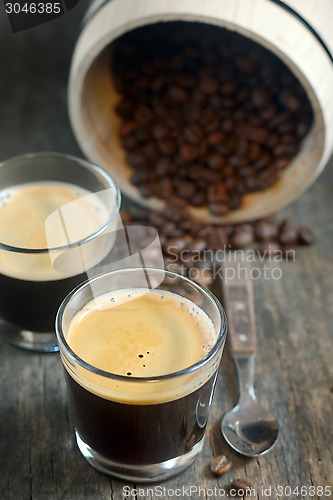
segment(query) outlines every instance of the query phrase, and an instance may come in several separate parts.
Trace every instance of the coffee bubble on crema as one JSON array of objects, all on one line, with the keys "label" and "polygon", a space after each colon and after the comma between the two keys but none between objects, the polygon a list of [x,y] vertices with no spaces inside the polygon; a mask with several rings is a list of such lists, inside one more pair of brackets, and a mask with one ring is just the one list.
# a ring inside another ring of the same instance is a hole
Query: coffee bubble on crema
[{"label": "coffee bubble on crema", "polygon": [[[67,269],[63,272],[59,271],[53,264],[51,255],[48,251],[51,241],[52,247],[65,246],[69,243],[65,227],[60,231],[57,225],[46,234],[45,225],[46,221],[51,214],[59,212],[65,207],[75,205],[75,223],[71,224],[76,231],[70,235],[70,243],[81,240],[98,230],[107,220],[107,211],[102,202],[98,202],[98,197],[91,197],[92,193],[73,184],[48,181],[21,184],[0,191],[0,243],[9,247],[29,250],[24,252],[0,248],[0,273],[19,279],[26,279],[40,281],[61,279],[71,275],[78,274],[81,270]],[[36,253],[28,253],[32,249],[44,249],[46,252]]]},{"label": "coffee bubble on crema", "polygon": [[83,361],[105,372],[123,376],[126,380],[105,379],[83,369],[70,373],[75,380],[88,390],[102,397],[129,404],[156,404],[177,399],[193,392],[204,384],[212,375],[218,366],[214,363],[209,370],[203,370],[201,377],[191,372],[180,377],[173,377],[150,381],[143,380],[152,377],[161,377],[185,370],[199,361],[207,355],[216,343],[217,337],[216,329],[212,321],[204,311],[193,302],[174,293],[162,290],[134,289],[114,292],[96,297],[74,316],[69,326],[66,340],[70,347]]}]

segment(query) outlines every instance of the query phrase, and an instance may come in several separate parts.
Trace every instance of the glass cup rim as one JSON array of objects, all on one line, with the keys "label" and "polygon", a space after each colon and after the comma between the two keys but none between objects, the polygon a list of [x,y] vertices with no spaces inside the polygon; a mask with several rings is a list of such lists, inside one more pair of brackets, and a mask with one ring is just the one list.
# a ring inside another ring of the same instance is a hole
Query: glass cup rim
[{"label": "glass cup rim", "polygon": [[221,346],[223,346],[226,337],[227,329],[227,321],[226,314],[222,305],[215,295],[208,289],[199,283],[183,275],[171,271],[155,268],[148,268],[144,267],[145,272],[163,272],[165,276],[169,277],[178,278],[195,288],[213,303],[217,310],[221,319],[221,325],[215,342],[212,348],[200,360],[186,368],[170,373],[164,375],[147,377],[129,377],[124,375],[114,374],[98,368],[85,361],[73,351],[65,339],[62,327],[62,322],[65,311],[69,303],[81,290],[89,285],[89,283],[103,278],[107,276],[125,272],[135,272],[142,271],[143,268],[127,268],[119,269],[100,274],[84,281],[72,290],[65,298],[59,307],[56,317],[55,324],[55,329],[60,349],[61,354],[63,350],[71,361],[77,364],[82,368],[102,377],[125,382],[138,383],[163,381],[182,376],[198,370],[212,359]]},{"label": "glass cup rim", "polygon": [[[80,164],[92,172],[95,172],[101,175],[108,183],[110,187],[114,191],[116,204],[116,209],[120,209],[121,199],[121,195],[119,187],[114,180],[104,169],[89,161],[66,153],[47,151],[40,152],[26,153],[11,157],[0,162],[0,170],[4,165],[18,160],[31,159],[35,157],[52,157],[66,159]],[[25,254],[43,254],[45,253],[71,249],[91,241],[102,233],[112,220],[112,216],[110,215],[105,223],[90,235],[75,242],[55,247],[47,248],[32,248],[18,247],[0,242],[0,250]]]}]

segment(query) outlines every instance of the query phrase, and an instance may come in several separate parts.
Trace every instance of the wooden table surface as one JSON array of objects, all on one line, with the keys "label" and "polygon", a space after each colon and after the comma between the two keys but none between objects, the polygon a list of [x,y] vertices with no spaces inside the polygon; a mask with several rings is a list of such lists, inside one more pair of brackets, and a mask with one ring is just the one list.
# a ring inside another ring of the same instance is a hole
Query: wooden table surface
[{"label": "wooden table surface", "polygon": [[[206,436],[204,450],[193,466],[178,477],[152,486],[132,485],[114,480],[95,471],[81,456],[74,439],[73,426],[59,354],[45,355],[32,353],[10,346],[0,338],[0,500],[64,500],[140,498],[228,498],[227,487],[236,476],[250,481],[255,491],[250,497],[261,499],[287,499],[333,498],[333,348],[332,343],[333,305],[333,196],[333,163],[332,159],[317,182],[295,203],[278,216],[288,216],[297,225],[309,225],[316,233],[316,245],[298,250],[294,262],[270,263],[269,278],[254,281],[258,344],[256,367],[256,392],[262,404],[276,414],[281,428],[280,439],[275,449],[259,459],[246,459],[234,453],[222,439],[219,428],[222,415],[236,404],[238,396],[237,380],[229,349],[225,348]],[[0,159],[28,151],[55,150],[82,156],[71,131],[67,115],[66,89],[70,59],[82,15],[88,3],[84,0],[78,7],[62,18],[40,27],[13,35],[4,14],[0,11]],[[218,479],[212,476],[208,464],[219,454],[226,454],[233,462],[232,471]]]}]

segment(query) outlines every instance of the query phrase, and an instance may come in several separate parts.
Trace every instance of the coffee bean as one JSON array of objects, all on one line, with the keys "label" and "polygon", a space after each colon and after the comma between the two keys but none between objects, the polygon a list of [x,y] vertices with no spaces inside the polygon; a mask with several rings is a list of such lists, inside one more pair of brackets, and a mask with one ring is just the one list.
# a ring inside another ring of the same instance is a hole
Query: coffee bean
[{"label": "coffee bean", "polygon": [[135,112],[134,116],[138,124],[148,125],[153,121],[154,117],[154,115],[151,109],[144,105],[140,105],[138,109]]},{"label": "coffee bean", "polygon": [[249,224],[242,224],[236,228],[231,238],[231,245],[236,249],[240,249],[245,248],[249,246],[254,243],[255,239],[254,231],[253,227]]},{"label": "coffee bean", "polygon": [[229,209],[231,210],[235,210],[241,207],[242,202],[242,198],[241,197],[238,193],[234,192],[230,195],[229,195],[226,202]]},{"label": "coffee bean", "polygon": [[227,229],[224,227],[211,227],[210,234],[209,236],[208,234],[209,240],[209,246],[215,251],[223,250],[225,248],[229,245],[229,237]]},{"label": "coffee bean", "polygon": [[187,91],[182,88],[182,87],[174,85],[171,85],[169,88],[169,95],[174,102],[181,103],[186,102],[188,99],[188,95]]},{"label": "coffee bean", "polygon": [[180,149],[180,153],[183,159],[190,162],[198,158],[199,154],[199,149],[195,146],[186,143],[182,145]]},{"label": "coffee bean", "polygon": [[267,240],[273,240],[278,237],[279,230],[276,224],[275,225],[272,221],[265,219],[264,219],[257,221],[255,224],[255,234],[258,240],[264,241]]},{"label": "coffee bean", "polygon": [[136,170],[138,171],[134,172],[131,178],[131,182],[135,185],[140,185],[146,183],[151,180],[151,172],[148,170]]},{"label": "coffee bean", "polygon": [[148,184],[143,184],[139,186],[139,190],[142,197],[145,198],[150,198],[154,193],[153,187]]},{"label": "coffee bean", "polygon": [[310,228],[304,227],[303,226],[298,228],[298,242],[303,245],[310,245],[314,242],[315,238],[313,231]]},{"label": "coffee bean", "polygon": [[208,167],[215,170],[216,169],[220,169],[225,163],[224,157],[220,155],[220,154],[214,153],[208,157],[207,162]]},{"label": "coffee bean", "polygon": [[282,158],[277,158],[274,163],[275,165],[278,170],[283,170],[286,168],[287,168],[291,161],[290,158],[286,157],[280,157]]},{"label": "coffee bean", "polygon": [[191,143],[192,144],[197,145],[203,138],[203,134],[200,128],[197,124],[192,124],[185,127],[184,131],[184,135],[187,141]]},{"label": "coffee bean", "polygon": [[185,234],[184,235],[176,237],[172,237],[169,241],[169,254],[173,252],[178,254],[188,247],[188,246],[192,241],[191,235]]},{"label": "coffee bean", "polygon": [[203,250],[207,249],[207,239],[199,236],[195,238],[194,238],[190,246],[192,251],[199,252],[199,253],[205,251]]},{"label": "coffee bean", "polygon": [[157,196],[158,196],[168,201],[169,197],[172,195],[173,191],[173,184],[170,178],[166,177],[162,178],[160,178],[155,181],[155,184],[157,188]]},{"label": "coffee bean", "polygon": [[210,467],[212,473],[217,476],[219,477],[227,473],[232,467],[232,463],[228,460],[226,456],[223,455],[219,455],[221,456],[216,457]]},{"label": "coffee bean", "polygon": [[176,145],[175,144],[172,140],[168,139],[163,139],[158,142],[158,147],[162,154],[171,155],[175,153],[176,149]]},{"label": "coffee bean", "polygon": [[219,91],[219,83],[217,79],[213,77],[206,77],[200,82],[199,87],[201,91],[205,94],[213,94]]},{"label": "coffee bean", "polygon": [[168,157],[161,157],[157,162],[155,166],[155,172],[157,177],[162,177],[167,176],[171,171],[172,173],[172,160]]},{"label": "coffee bean", "polygon": [[227,191],[224,185],[222,184],[213,184],[215,185],[211,185],[208,189],[207,197],[209,202],[214,203],[224,202],[226,200],[227,196]]},{"label": "coffee bean", "polygon": [[165,138],[168,134],[169,133],[169,129],[162,123],[157,123],[153,126],[152,130],[152,134],[154,138],[158,140],[161,139]]},{"label": "coffee bean", "polygon": [[135,150],[136,149],[138,145],[137,141],[133,135],[128,135],[122,138],[122,144],[125,150],[130,152]]},{"label": "coffee bean", "polygon": [[128,155],[127,156],[127,161],[132,167],[137,168],[141,167],[145,167],[147,162],[145,156],[139,153],[132,152]]},{"label": "coffee bean", "polygon": [[132,121],[128,122],[125,122],[121,125],[119,134],[120,134],[121,137],[125,137],[127,136],[135,130],[136,130],[137,126],[138,126],[136,122]]},{"label": "coffee bean", "polygon": [[227,204],[225,203],[210,203],[208,206],[209,211],[213,214],[211,215],[221,216],[225,215],[229,212],[229,208]]},{"label": "coffee bean", "polygon": [[256,108],[260,109],[266,106],[270,101],[270,96],[268,91],[264,87],[260,87],[258,86],[253,89],[251,93],[251,99],[253,103]]},{"label": "coffee bean", "polygon": [[240,497],[243,497],[249,495],[254,491],[252,485],[248,481],[241,479],[237,478],[236,477],[231,484],[231,489],[235,490],[236,494]]},{"label": "coffee bean", "polygon": [[194,183],[190,181],[179,181],[176,186],[177,192],[182,198],[189,199],[194,195],[196,191],[196,187]]},{"label": "coffee bean", "polygon": [[224,140],[225,138],[225,134],[221,131],[214,131],[216,132],[212,132],[208,137],[208,143],[214,146],[218,144]]},{"label": "coffee bean", "polygon": [[280,227],[279,238],[279,242],[284,245],[294,244],[297,242],[298,238],[298,234],[296,229],[292,227],[288,221],[284,221],[281,225]]}]

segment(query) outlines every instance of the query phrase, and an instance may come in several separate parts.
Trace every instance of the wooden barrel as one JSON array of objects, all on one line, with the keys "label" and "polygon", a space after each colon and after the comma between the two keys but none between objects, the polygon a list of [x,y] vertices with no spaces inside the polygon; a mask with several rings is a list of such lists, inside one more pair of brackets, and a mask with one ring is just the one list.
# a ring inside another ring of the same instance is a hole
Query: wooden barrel
[{"label": "wooden barrel", "polygon": [[215,223],[238,222],[259,218],[273,213],[294,200],[309,187],[323,169],[331,154],[333,143],[333,64],[332,60],[333,34],[331,23],[333,16],[333,0],[289,0],[285,2],[276,0],[177,0],[95,0],[87,13],[83,29],[77,42],[72,61],[69,83],[69,115],[74,132],[83,151],[90,160],[102,166],[110,172],[124,194],[144,206],[154,210],[163,210],[164,202],[158,198],[144,199],[130,181],[132,171],[125,161],[125,155],[119,139],[119,117],[112,110],[118,99],[110,70],[110,53],[113,41],[133,29],[163,21],[176,21],[199,22],[226,28],[239,33],[253,40],[277,55],[301,82],[311,103],[314,114],[313,126],[302,144],[301,149],[273,187],[263,191],[247,194],[240,208],[222,217],[214,217],[205,209],[191,209],[193,216],[199,220]]}]

